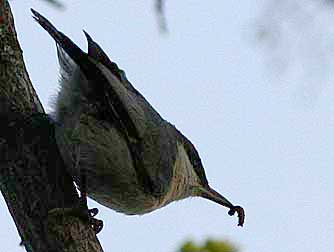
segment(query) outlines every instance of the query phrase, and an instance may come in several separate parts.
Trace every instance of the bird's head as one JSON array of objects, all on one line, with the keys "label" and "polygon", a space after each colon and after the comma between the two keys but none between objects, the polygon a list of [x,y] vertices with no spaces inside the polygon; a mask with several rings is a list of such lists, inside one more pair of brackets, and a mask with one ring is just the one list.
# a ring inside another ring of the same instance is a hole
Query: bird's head
[{"label": "bird's head", "polygon": [[238,225],[241,226],[243,225],[245,216],[244,211],[242,207],[233,205],[232,203],[219,193],[209,186],[208,181],[206,177],[205,171],[198,153],[193,144],[185,137],[182,134],[180,140],[178,143],[178,152],[174,168],[174,177],[178,183],[175,183],[176,190],[185,191],[188,195],[186,196],[196,196],[204,198],[212,201],[217,203],[230,209],[228,214],[232,216],[236,211],[239,219]]}]

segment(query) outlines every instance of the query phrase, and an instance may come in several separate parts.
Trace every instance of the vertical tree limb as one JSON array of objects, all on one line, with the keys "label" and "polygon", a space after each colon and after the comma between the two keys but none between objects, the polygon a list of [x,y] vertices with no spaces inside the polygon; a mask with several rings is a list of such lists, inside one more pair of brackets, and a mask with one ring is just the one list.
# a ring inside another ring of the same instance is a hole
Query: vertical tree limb
[{"label": "vertical tree limb", "polygon": [[12,14],[7,0],[0,0],[0,121],[1,125],[0,136],[0,189],[6,201],[9,210],[13,218],[26,250],[39,252],[88,251],[103,251],[92,229],[78,218],[65,214],[60,211],[55,214],[49,214],[50,210],[57,208],[68,208],[77,207],[79,199],[71,178],[67,173],[63,162],[58,151],[54,136],[54,129],[50,120],[44,113],[42,106],[30,81],[23,60],[22,51],[17,40]]}]

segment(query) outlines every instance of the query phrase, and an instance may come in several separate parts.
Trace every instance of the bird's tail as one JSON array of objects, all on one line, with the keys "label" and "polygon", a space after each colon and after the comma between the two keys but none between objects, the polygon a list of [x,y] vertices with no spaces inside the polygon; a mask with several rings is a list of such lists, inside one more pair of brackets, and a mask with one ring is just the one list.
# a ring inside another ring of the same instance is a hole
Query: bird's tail
[{"label": "bird's tail", "polygon": [[36,21],[38,23],[46,30],[55,41],[72,59],[75,62],[82,68],[86,68],[84,64],[80,64],[80,62],[83,62],[87,63],[88,59],[87,54],[82,51],[74,42],[61,32],[56,29],[53,25],[52,23],[39,13],[33,9],[31,9],[32,14],[33,12],[33,17]]}]

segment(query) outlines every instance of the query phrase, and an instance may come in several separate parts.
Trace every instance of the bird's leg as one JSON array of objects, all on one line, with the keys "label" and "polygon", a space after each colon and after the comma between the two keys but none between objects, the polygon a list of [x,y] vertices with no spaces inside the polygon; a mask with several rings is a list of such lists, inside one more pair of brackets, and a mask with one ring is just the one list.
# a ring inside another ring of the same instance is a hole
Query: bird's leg
[{"label": "bird's leg", "polygon": [[77,148],[76,158],[75,169],[80,171],[79,172],[80,176],[79,181],[80,196],[79,209],[79,216],[80,218],[81,216],[84,221],[88,221],[90,226],[92,227],[96,234],[100,232],[102,230],[103,226],[103,221],[98,219],[94,218],[98,213],[98,208],[88,209],[87,194],[87,173],[85,168],[81,167],[79,163],[80,161],[80,147]]},{"label": "bird's leg", "polygon": [[49,211],[49,215],[57,215],[62,214],[71,215],[79,218],[90,225],[90,227],[94,230],[96,234],[102,230],[103,226],[103,221],[98,219],[94,218],[98,213],[98,208],[88,209],[87,198],[87,178],[86,169],[80,167],[79,164],[80,156],[80,152],[79,147],[76,151],[76,156],[75,169],[79,169],[79,185],[80,192],[79,205],[75,207],[69,208],[55,208]]},{"label": "bird's leg", "polygon": [[103,226],[103,221],[98,219],[94,218],[98,213],[98,209],[96,208],[88,209],[87,196],[87,177],[86,170],[81,168],[80,169],[80,187],[79,185],[80,191],[80,212],[83,213],[84,220],[88,221],[91,227],[92,227],[96,234],[100,232],[102,230]]}]

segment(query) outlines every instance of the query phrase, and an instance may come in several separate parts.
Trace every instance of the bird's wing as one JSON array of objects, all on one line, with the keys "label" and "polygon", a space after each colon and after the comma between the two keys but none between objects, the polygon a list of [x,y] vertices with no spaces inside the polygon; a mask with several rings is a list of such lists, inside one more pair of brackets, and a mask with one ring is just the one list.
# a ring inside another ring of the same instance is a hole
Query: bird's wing
[{"label": "bird's wing", "polygon": [[[65,35],[59,31],[44,17],[36,11],[31,9],[34,18],[51,36],[56,42],[57,46],[61,48],[77,65],[86,77],[89,82],[95,85],[90,89],[94,91],[89,94],[89,100],[95,100],[99,113],[100,119],[112,123],[124,137],[127,143],[132,156],[138,179],[143,186],[143,189],[149,193],[159,196],[162,191],[160,181],[154,178],[161,175],[158,170],[152,171],[146,169],[142,157],[144,150],[142,135],[139,129],[143,128],[145,124],[145,118],[131,116],[131,114],[136,114],[141,109],[139,105],[136,106],[135,96],[127,95],[126,89],[130,87],[117,82],[126,82],[122,78],[122,70],[118,69],[117,65],[111,61],[103,51],[90,37],[86,32],[89,47],[88,54],[84,52]],[[170,173],[164,181],[166,186],[169,183]],[[162,174],[167,174],[165,170]],[[155,169],[159,169],[157,166]]]},{"label": "bird's wing", "polygon": [[98,62],[102,64],[115,76],[116,76],[123,86],[136,95],[140,95],[140,94],[133,86],[128,80],[124,71],[118,67],[118,66],[115,62],[111,61],[107,54],[106,54],[96,41],[95,42],[89,34],[85,30],[84,33],[86,37],[88,45],[88,55]]},{"label": "bird's wing", "polygon": [[[65,35],[59,31],[44,17],[36,11],[31,9],[34,18],[50,35],[56,42],[59,47],[78,65],[90,83],[95,85],[91,87],[92,93],[89,93],[89,100],[95,100],[99,113],[100,119],[112,123],[124,137],[127,143],[132,156],[138,179],[142,184],[147,193],[155,193],[155,189],[156,187],[151,176],[145,168],[142,158],[143,149],[141,137],[135,122],[132,119],[129,113],[128,108],[115,89],[113,85],[110,85],[110,81],[119,81],[117,74],[108,68],[108,64],[104,66],[103,62],[96,62],[98,58],[90,56],[96,48],[91,47],[89,55],[84,52]],[[107,57],[105,53],[103,53],[102,58],[106,58]]]},{"label": "bird's wing", "polygon": [[[153,189],[152,193],[158,196],[163,195],[168,191],[173,174],[173,167],[176,156],[176,142],[174,134],[175,132],[174,128],[164,121],[161,117],[149,103],[133,86],[126,77],[125,72],[118,67],[116,63],[112,61],[98,44],[92,38],[88,33],[84,31],[88,44],[88,55],[104,66],[99,67],[106,77],[110,79],[117,77],[118,81],[109,81],[109,82],[117,92],[121,99],[126,105],[131,118],[135,118],[135,122],[141,138],[141,151],[140,156],[142,160],[143,170],[145,170],[144,175],[149,176]],[[123,85],[119,85],[118,80],[121,84]]]}]

